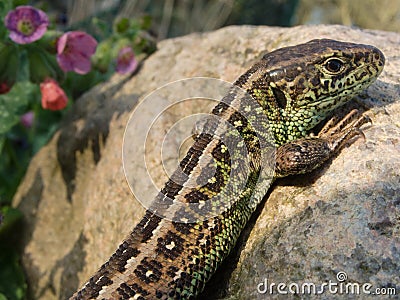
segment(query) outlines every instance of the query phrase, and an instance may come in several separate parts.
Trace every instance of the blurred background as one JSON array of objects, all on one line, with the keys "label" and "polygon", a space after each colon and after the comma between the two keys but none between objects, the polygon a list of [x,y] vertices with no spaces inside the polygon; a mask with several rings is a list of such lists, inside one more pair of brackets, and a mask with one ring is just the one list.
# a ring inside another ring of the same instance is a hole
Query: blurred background
[{"label": "blurred background", "polygon": [[122,17],[137,18],[148,14],[152,20],[152,29],[158,40],[184,35],[193,32],[200,32],[213,30],[227,25],[238,24],[245,24],[279,26],[293,26],[303,24],[341,24],[365,28],[400,32],[400,0],[270,0],[264,1],[252,0],[121,0],[59,0],[55,1],[41,1],[52,7],[58,16],[59,21],[70,27],[78,27],[94,16],[107,19],[108,18]]}]

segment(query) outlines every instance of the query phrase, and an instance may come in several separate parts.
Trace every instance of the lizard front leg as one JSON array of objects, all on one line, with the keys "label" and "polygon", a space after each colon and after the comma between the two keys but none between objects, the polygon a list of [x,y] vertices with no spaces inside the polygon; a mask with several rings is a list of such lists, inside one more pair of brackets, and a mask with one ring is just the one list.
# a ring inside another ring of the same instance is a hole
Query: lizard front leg
[{"label": "lizard front leg", "polygon": [[316,137],[309,137],[290,142],[278,148],[276,154],[276,167],[275,169],[276,177],[282,177],[290,175],[301,174],[308,173],[322,165],[326,161],[332,157],[348,142],[357,135],[363,135],[360,127],[364,124],[371,121],[369,117],[365,115],[361,115],[357,110],[353,110],[338,122],[336,116],[329,120]]}]

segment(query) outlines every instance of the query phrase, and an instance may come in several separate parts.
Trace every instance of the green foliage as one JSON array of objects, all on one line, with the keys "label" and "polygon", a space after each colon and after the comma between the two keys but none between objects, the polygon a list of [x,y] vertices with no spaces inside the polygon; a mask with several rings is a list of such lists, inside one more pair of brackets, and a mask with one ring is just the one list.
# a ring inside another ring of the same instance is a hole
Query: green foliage
[{"label": "green foliage", "polygon": [[[142,32],[150,27],[151,21],[150,17],[144,17],[138,20],[123,18],[116,20],[113,26],[109,26],[110,22],[99,17],[94,17],[85,22],[91,23],[88,27],[99,42],[96,53],[92,60],[92,69],[89,73],[82,75],[71,72],[64,73],[58,65],[56,58],[56,42],[62,33],[49,29],[41,39],[31,44],[17,45],[8,38],[8,32],[2,22],[0,26],[0,85],[12,87],[8,93],[0,95],[0,205],[10,203],[13,195],[27,167],[30,157],[47,142],[55,130],[63,112],[46,111],[41,108],[39,84],[46,78],[51,78],[59,82],[61,87],[72,101],[97,84],[106,80],[115,72],[114,68],[118,51],[123,47],[128,45],[132,47],[137,54],[149,54],[155,50],[155,43]],[[4,21],[5,15],[16,5],[26,4],[27,1],[9,1],[0,1],[0,15]],[[32,128],[24,128],[20,122],[21,116],[28,111],[34,111],[35,120]],[[80,30],[86,29],[76,28]]]},{"label": "green foliage", "polygon": [[[0,95],[0,151],[1,155],[0,160],[0,206],[9,204],[25,172],[31,158],[42,146],[46,144],[56,130],[59,122],[64,112],[56,111],[42,110],[40,103],[40,93],[38,85],[26,81],[16,83],[12,90],[8,94]],[[31,128],[24,127],[20,121],[21,114],[29,110],[35,112],[35,119]]]},{"label": "green foliage", "polygon": [[116,20],[113,25],[113,32],[107,36],[107,31],[110,26],[103,27],[104,23],[98,18],[94,18],[92,26],[96,26],[99,30],[95,32],[102,31],[103,40],[98,45],[97,51],[93,58],[93,60],[95,67],[99,72],[104,73],[109,72],[114,63],[120,49],[126,46],[130,46],[136,54],[141,54],[148,55],[152,53],[156,50],[156,45],[154,40],[149,39],[149,36],[144,36],[143,32],[151,27],[151,19],[149,16],[145,16],[137,20],[136,19],[122,18]]},{"label": "green foliage", "polygon": [[142,18],[141,23],[141,28],[144,30],[150,30],[152,23],[152,17],[148,15],[144,15]]},{"label": "green foliage", "polygon": [[0,249],[4,249],[7,244],[7,240],[11,240],[15,237],[13,232],[18,224],[22,221],[22,213],[18,210],[8,206],[7,206],[0,209],[0,212],[2,216],[2,222],[0,226],[0,241],[2,242],[0,245]]},{"label": "green foliage", "polygon": [[[0,19],[3,20],[6,15],[11,8],[12,7],[10,1],[0,1]],[[7,31],[5,27],[4,26],[0,26],[0,39],[3,40],[7,34]]]},{"label": "green foliage", "polygon": [[[52,111],[43,109],[41,105],[42,94],[40,86],[48,77],[55,81],[69,98],[69,106],[82,94],[97,84],[106,80],[115,72],[115,62],[119,51],[122,47],[129,46],[138,54],[142,54],[142,58],[155,50],[155,42],[143,31],[150,28],[151,20],[148,16],[138,20],[123,18],[116,21],[112,27],[109,21],[99,18],[90,18],[86,21],[91,25],[76,29],[87,32],[89,28],[92,34],[97,38],[98,44],[96,55],[92,59],[92,70],[84,75],[71,72],[63,72],[58,64],[57,55],[57,40],[64,33],[54,30],[48,30],[40,40],[27,44],[16,44],[8,37],[9,32],[4,25],[4,19],[7,13],[18,5],[25,5],[32,2],[21,0],[5,0],[0,2],[0,94],[0,141],[0,300],[25,299],[26,285],[15,247],[18,243],[18,239],[22,216],[19,211],[10,207],[12,199],[32,157],[42,146],[46,144],[57,129],[59,122],[69,107],[64,111]],[[32,124],[22,125],[21,116],[28,112],[33,112],[34,120]],[[57,28],[54,23],[50,28]],[[64,100],[66,96],[61,92]],[[50,91],[46,96],[52,95]],[[5,221],[1,221],[3,215]],[[53,99],[58,100],[55,95]]]},{"label": "green foliage", "polygon": [[0,299],[15,300],[24,299],[26,292],[26,285],[22,268],[19,264],[19,257],[13,248],[18,237],[16,230],[22,219],[22,215],[18,210],[8,207],[3,207],[0,212],[4,217],[3,223],[0,227],[0,264],[1,268],[0,275]]},{"label": "green foliage", "polygon": [[38,87],[30,82],[20,82],[16,83],[12,90],[6,94],[0,95],[0,139],[4,138],[4,134],[11,129],[14,125],[18,123],[20,119],[19,115],[23,113],[26,108],[28,103],[33,100],[36,95],[37,97],[36,91],[38,91]]},{"label": "green foliage", "polygon": [[57,62],[55,56],[34,45],[28,48],[27,54],[29,67],[29,72],[30,82],[40,84],[47,77],[53,78],[57,81],[61,81],[64,77],[62,70],[58,67]]},{"label": "green foliage", "polygon": [[115,23],[115,31],[120,34],[122,34],[126,32],[129,28],[130,27],[129,20],[128,18],[120,18],[122,19]]},{"label": "green foliage", "polygon": [[0,82],[5,83],[11,87],[15,82],[19,73],[20,59],[20,54],[17,45],[8,43],[0,43]]},{"label": "green foliage", "polygon": [[11,6],[16,7],[22,5],[28,5],[30,1],[28,0],[14,0],[12,1],[11,1],[13,5]]},{"label": "green foliage", "polygon": [[0,278],[0,299],[14,300],[15,299],[24,299],[26,291],[26,285],[23,272],[19,264],[19,258],[17,254],[10,248],[5,249],[0,249],[0,263],[1,267]]}]

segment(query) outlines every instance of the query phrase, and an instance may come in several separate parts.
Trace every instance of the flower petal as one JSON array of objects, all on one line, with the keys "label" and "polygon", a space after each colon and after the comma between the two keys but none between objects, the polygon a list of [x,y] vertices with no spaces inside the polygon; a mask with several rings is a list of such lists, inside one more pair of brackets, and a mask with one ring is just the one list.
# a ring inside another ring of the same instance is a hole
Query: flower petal
[{"label": "flower petal", "polygon": [[134,53],[131,47],[128,46],[121,49],[118,54],[117,61],[116,71],[121,74],[126,74],[131,73],[135,71],[138,65],[138,63],[134,55]]},{"label": "flower petal", "polygon": [[88,56],[89,56],[95,53],[97,45],[97,41],[91,36],[87,34],[84,32],[72,32],[70,36],[71,41],[70,43],[71,47],[72,47],[78,51],[80,51],[88,54]]},{"label": "flower petal", "polygon": [[91,68],[91,56],[95,53],[97,45],[97,41],[91,36],[84,32],[80,31],[71,31],[73,32],[68,32],[61,36],[57,43],[57,60],[62,70],[66,72],[69,71],[73,71],[79,74],[85,74],[89,72]]},{"label": "flower petal", "polygon": [[47,15],[42,11],[31,6],[18,6],[17,8],[9,12],[8,13],[5,18],[5,26],[9,29],[10,33],[9,37],[16,43],[20,44],[24,44],[31,43],[41,38],[47,30],[47,26],[49,25],[49,21]]}]

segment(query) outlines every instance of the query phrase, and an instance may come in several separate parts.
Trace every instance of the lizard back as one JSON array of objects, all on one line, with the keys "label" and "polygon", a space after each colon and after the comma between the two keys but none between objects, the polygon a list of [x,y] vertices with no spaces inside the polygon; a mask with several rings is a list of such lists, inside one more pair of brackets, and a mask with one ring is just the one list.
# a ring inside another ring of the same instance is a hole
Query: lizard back
[{"label": "lizard back", "polygon": [[[265,145],[280,147],[307,136],[311,130],[336,108],[344,104],[372,83],[381,72],[384,64],[383,54],[376,47],[323,39],[276,50],[266,55],[234,83],[238,90],[232,89],[212,111],[218,120],[207,120],[203,133],[199,134],[176,171],[160,192],[142,219],[111,257],[71,299],[191,299],[200,293],[209,279],[234,246],[242,230],[255,208],[269,188],[261,179],[265,154],[274,156],[272,152],[264,152]],[[287,175],[276,172],[268,175],[274,178]],[[204,212],[212,212],[205,219]],[[279,157],[281,161],[286,161],[286,157]]]}]

